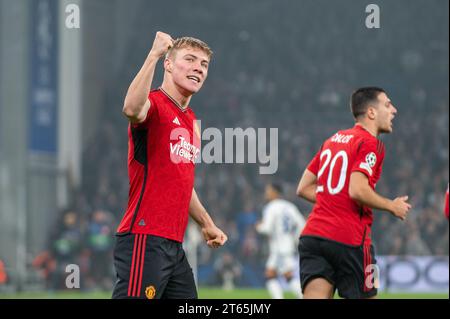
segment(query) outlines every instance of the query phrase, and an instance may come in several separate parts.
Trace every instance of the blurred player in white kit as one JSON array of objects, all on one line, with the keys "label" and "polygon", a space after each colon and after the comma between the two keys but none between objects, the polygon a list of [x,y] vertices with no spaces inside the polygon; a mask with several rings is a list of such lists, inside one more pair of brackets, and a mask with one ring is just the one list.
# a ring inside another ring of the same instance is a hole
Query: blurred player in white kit
[{"label": "blurred player in white kit", "polygon": [[295,266],[298,262],[297,248],[299,236],[305,224],[305,219],[294,204],[282,198],[282,187],[276,183],[271,183],[266,186],[265,193],[265,198],[268,202],[264,208],[262,221],[256,225],[256,230],[260,233],[269,236],[269,257],[266,264],[266,286],[270,294],[273,299],[283,299],[283,289],[278,276],[283,275],[286,280],[289,288],[298,298],[302,298],[300,283],[299,279],[294,277]]}]

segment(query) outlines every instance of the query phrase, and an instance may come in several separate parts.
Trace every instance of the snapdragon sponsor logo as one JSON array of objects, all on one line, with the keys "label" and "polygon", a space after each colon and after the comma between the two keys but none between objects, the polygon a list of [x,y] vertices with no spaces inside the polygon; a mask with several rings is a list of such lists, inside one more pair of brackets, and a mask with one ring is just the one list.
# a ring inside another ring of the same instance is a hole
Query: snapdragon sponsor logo
[{"label": "snapdragon sponsor logo", "polygon": [[220,164],[259,164],[259,173],[264,175],[277,173],[278,165],[278,128],[245,128],[226,128],[222,131],[217,128],[211,127],[201,130],[201,122],[200,120],[193,123],[194,131],[194,141],[191,141],[189,130],[183,127],[178,127],[172,130],[170,137],[170,152],[171,160],[175,163],[202,163],[211,164],[215,163]]}]

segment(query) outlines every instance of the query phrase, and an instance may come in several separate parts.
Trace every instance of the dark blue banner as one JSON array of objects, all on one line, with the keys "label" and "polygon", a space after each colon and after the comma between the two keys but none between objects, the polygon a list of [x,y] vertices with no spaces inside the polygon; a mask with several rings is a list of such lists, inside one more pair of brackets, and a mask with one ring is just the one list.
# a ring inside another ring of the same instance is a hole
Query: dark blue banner
[{"label": "dark blue banner", "polygon": [[58,56],[58,1],[54,0],[33,0],[31,3],[31,21],[30,26],[31,30],[30,65],[31,74],[30,81],[29,144],[29,150],[33,152],[43,152],[56,154],[57,150],[58,124]]}]

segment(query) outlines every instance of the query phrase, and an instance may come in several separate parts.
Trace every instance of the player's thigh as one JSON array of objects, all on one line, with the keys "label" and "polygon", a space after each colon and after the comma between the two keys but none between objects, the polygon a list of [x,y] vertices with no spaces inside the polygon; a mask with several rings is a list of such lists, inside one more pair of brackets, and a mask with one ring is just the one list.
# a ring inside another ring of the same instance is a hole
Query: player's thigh
[{"label": "player's thigh", "polygon": [[312,279],[308,282],[306,286],[303,290],[303,299],[329,299],[333,298],[334,292],[334,285],[324,278],[318,277]]},{"label": "player's thigh", "polygon": [[296,263],[297,259],[295,255],[293,254],[285,254],[280,256],[279,269],[279,273],[283,274],[284,277],[288,280],[290,280],[294,275],[294,271],[296,267],[295,263]]},{"label": "player's thigh", "polygon": [[116,281],[113,290],[112,297],[113,299],[124,298],[131,298],[131,296],[128,296],[128,286],[130,274],[131,265],[133,260],[133,250],[135,239],[135,234],[127,234],[125,235],[116,236],[114,249],[113,254],[114,265],[116,273]]},{"label": "player's thigh", "polygon": [[161,298],[175,264],[175,258],[172,258],[167,252],[163,238],[148,235],[136,234],[124,239],[119,239],[115,251],[115,262],[118,278],[113,294],[113,298],[133,298],[148,299]]},{"label": "player's thigh", "polygon": [[[273,277],[275,277],[278,266],[278,257],[276,253],[274,252],[270,252],[268,259],[267,259],[265,267],[266,271],[266,278]],[[274,273],[275,271],[275,275]]]},{"label": "player's thigh", "polygon": [[278,274],[276,269],[274,268],[266,268],[265,271],[265,275],[266,279],[272,279],[277,278]]},{"label": "player's thigh", "polygon": [[333,291],[335,282],[336,268],[332,260],[330,260],[327,251],[327,246],[323,247],[324,242],[323,240],[311,237],[302,237],[299,242],[300,278],[303,294],[307,297],[306,292],[314,292],[314,297],[319,297],[318,294],[323,298],[329,298]]},{"label": "player's thigh", "polygon": [[167,283],[162,299],[197,299],[198,297],[197,291],[194,278],[192,269],[189,264],[184,251],[182,251],[182,257],[178,259],[177,264],[175,270],[171,275]]},{"label": "player's thigh", "polygon": [[342,298],[355,299],[363,299],[375,297],[377,294],[378,276],[375,255],[373,246],[369,246],[353,247],[347,248],[342,260],[340,268],[337,275],[336,286],[339,294]]}]

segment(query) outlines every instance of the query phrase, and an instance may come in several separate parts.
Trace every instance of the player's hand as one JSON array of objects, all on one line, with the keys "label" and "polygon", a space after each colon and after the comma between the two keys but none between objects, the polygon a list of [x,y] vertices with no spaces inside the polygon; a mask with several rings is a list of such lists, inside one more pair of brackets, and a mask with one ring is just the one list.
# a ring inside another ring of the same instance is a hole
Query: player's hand
[{"label": "player's hand", "polygon": [[411,205],[407,202],[408,198],[408,196],[401,196],[403,197],[398,197],[393,200],[392,214],[396,217],[402,220],[405,220],[408,213],[411,208]]},{"label": "player's hand", "polygon": [[159,31],[156,34],[150,54],[154,55],[158,58],[163,57],[173,45],[174,41],[170,35]]},{"label": "player's hand", "polygon": [[212,248],[217,248],[224,245],[228,238],[223,231],[218,228],[218,227],[214,225],[202,228],[202,232],[203,236],[206,241],[208,246]]}]

